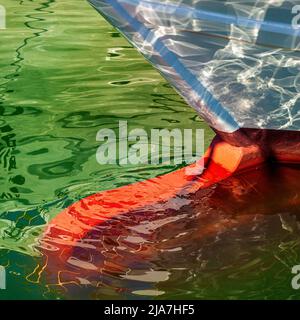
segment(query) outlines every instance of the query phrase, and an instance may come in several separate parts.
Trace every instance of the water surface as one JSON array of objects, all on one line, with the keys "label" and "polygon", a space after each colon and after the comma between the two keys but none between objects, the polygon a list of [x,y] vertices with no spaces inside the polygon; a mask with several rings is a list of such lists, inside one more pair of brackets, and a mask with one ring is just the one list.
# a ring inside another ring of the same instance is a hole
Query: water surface
[{"label": "water surface", "polygon": [[[268,208],[251,207],[249,211],[235,202],[224,202],[229,193],[239,195],[243,190],[240,180],[228,181],[230,191],[223,190],[227,182],[197,195],[192,206],[188,206],[181,212],[141,212],[131,217],[122,217],[123,224],[112,221],[113,229],[103,225],[104,238],[99,243],[99,249],[107,243],[107,261],[114,261],[116,265],[108,267],[104,276],[88,274],[83,268],[81,278],[90,281],[92,285],[58,286],[52,278],[53,273],[43,269],[44,257],[38,241],[48,221],[75,201],[93,193],[153,177],[177,169],[175,166],[100,166],[96,161],[96,151],[99,145],[95,134],[102,128],[117,128],[119,120],[127,120],[130,127],[149,130],[153,128],[205,128],[206,146],[213,137],[211,130],[136,51],[84,1],[16,1],[0,0],[7,10],[7,30],[0,30],[0,115],[0,264],[7,269],[7,289],[0,292],[1,298],[36,299],[65,299],[77,297],[98,299],[117,298],[141,298],[145,299],[188,298],[297,298],[297,292],[292,290],[290,268],[299,262],[299,235],[297,202],[291,207],[284,199],[290,199],[290,188],[286,198],[281,198],[282,206],[277,210],[278,202],[268,215]],[[120,232],[121,244],[109,233],[115,228]],[[123,251],[117,256],[122,260],[115,259],[115,247]],[[103,262],[103,257],[95,255],[98,266]],[[296,185],[292,199],[299,198]],[[292,174],[297,176],[298,169],[293,168]],[[94,283],[102,283],[97,290]],[[257,201],[250,197],[252,205]],[[248,219],[238,218],[241,214]]]}]

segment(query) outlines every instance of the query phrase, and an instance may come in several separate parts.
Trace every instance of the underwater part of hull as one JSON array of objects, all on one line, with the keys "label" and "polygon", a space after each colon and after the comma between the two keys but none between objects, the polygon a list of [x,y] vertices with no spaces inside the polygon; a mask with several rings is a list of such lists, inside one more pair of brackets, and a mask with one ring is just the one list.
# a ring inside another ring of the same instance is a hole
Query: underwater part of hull
[{"label": "underwater part of hull", "polygon": [[[217,136],[212,143],[205,156],[195,164],[166,175],[149,180],[92,195],[75,203],[56,216],[48,225],[40,242],[40,246],[46,259],[46,267],[49,283],[60,283],[64,278],[64,283],[78,283],[82,269],[88,269],[93,274],[101,274],[101,270],[109,267],[89,265],[87,261],[83,263],[81,259],[88,259],[85,254],[79,252],[93,248],[93,241],[97,242],[100,236],[109,232],[110,228],[105,227],[107,223],[113,222],[123,216],[133,216],[138,212],[143,212],[150,216],[155,216],[157,212],[172,210],[179,213],[188,204],[187,199],[192,196],[201,197],[201,193],[222,181],[229,180],[238,175],[252,176],[262,164],[267,160],[266,153],[259,145],[245,143],[245,147],[235,146],[226,142]],[[272,152],[272,160],[276,160],[274,156],[278,156],[277,161],[287,163],[300,163],[300,149],[291,142],[289,146],[284,140],[280,142],[280,135],[273,132],[260,133],[260,136],[273,141]],[[203,238],[218,232],[219,222],[207,227],[207,231],[202,231]],[[234,211],[234,205],[228,197],[229,204],[219,204],[220,199],[211,199],[219,206],[227,206]],[[249,220],[249,216],[245,217],[241,216],[238,220],[238,224],[246,224]],[[233,224],[226,222],[222,228],[230,228],[237,223],[236,220]],[[249,131],[247,135],[258,136],[258,132]],[[98,233],[97,238],[93,239],[93,234],[96,230]],[[122,228],[122,222],[118,221],[118,228]],[[265,177],[263,185],[269,186]],[[268,189],[260,191],[268,194]],[[296,184],[292,180],[291,187]],[[285,133],[291,137],[291,132]],[[231,191],[235,194],[240,191]]]},{"label": "underwater part of hull", "polygon": [[258,158],[262,159],[258,154],[262,155],[265,161],[271,161],[281,163],[291,163],[300,164],[300,131],[274,130],[250,129],[241,129],[232,133],[216,131],[218,136],[229,144],[236,147],[244,147],[255,146],[261,152],[257,154]]}]

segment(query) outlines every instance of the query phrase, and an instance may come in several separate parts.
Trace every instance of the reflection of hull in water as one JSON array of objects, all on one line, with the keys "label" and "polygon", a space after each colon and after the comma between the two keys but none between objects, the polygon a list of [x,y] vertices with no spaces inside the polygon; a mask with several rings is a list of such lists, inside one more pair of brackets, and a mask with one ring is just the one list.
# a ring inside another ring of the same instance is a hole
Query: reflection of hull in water
[{"label": "reflection of hull in water", "polygon": [[[142,205],[144,198],[138,198],[139,206],[122,202],[127,187],[116,190],[98,195],[97,201],[92,197],[74,205],[58,216],[49,227],[48,231],[41,243],[44,253],[48,258],[47,270],[49,283],[59,288],[59,284],[70,289],[69,294],[81,297],[93,293],[97,296],[116,294],[129,296],[134,292],[149,292],[155,295],[157,283],[172,280],[172,270],[188,267],[199,269],[202,261],[194,261],[193,255],[189,257],[190,252],[201,252],[208,265],[216,263],[214,254],[218,254],[219,263],[232,265],[241,263],[239,254],[255,251],[255,246],[261,246],[276,239],[285,238],[289,234],[298,234],[299,226],[293,215],[299,216],[300,192],[300,170],[287,166],[263,167],[238,174],[204,189],[199,188],[195,193],[175,196],[163,204],[157,205]],[[131,187],[133,201],[135,195],[141,195],[140,188],[136,185]],[[222,249],[227,252],[224,257],[217,247],[220,242],[224,241]],[[122,212],[122,215],[111,218],[112,212]],[[248,256],[249,262],[257,258],[254,256]]]}]

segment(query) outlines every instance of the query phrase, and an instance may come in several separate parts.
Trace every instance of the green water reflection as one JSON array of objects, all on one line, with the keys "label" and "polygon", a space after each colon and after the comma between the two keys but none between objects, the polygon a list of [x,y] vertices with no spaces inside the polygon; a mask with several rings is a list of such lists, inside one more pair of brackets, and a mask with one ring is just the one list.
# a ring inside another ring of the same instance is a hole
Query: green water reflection
[{"label": "green water reflection", "polygon": [[[186,103],[177,95],[154,69],[108,24],[84,1],[28,1],[0,0],[0,4],[7,8],[7,30],[0,30],[0,257],[0,265],[5,266],[7,271],[7,290],[0,290],[0,298],[36,299],[67,298],[68,292],[51,290],[43,277],[41,257],[36,245],[46,223],[68,205],[81,198],[99,191],[113,188],[159,175],[175,170],[176,166],[101,166],[97,164],[95,155],[99,144],[96,140],[96,134],[100,128],[117,128],[119,120],[127,120],[130,128],[143,128],[148,131],[153,128],[205,128],[206,147],[214,134]],[[196,252],[205,248],[194,248],[197,243],[185,243],[187,254],[171,264],[180,266],[171,279],[158,286],[162,294],[160,298],[297,298],[297,293],[290,288],[290,266],[300,263],[298,233],[287,236],[281,229],[272,239],[260,241],[260,245],[241,234],[238,240],[242,242],[249,241],[250,252],[241,252],[241,262],[233,265],[221,259],[209,261],[214,267],[205,272],[206,265],[198,265]],[[161,270],[170,266],[170,261],[151,261]],[[194,218],[190,232],[197,235]],[[177,226],[174,222],[169,233],[175,232]],[[215,252],[221,255],[224,247],[220,246]],[[125,298],[115,293],[114,298]],[[164,228],[166,236],[169,228]]]},{"label": "green water reflection", "polygon": [[1,249],[0,264],[8,267],[8,289],[0,294],[5,297],[31,298],[42,297],[43,290],[38,281],[28,282],[28,276],[36,267],[39,253],[34,247],[45,223],[64,208],[76,200],[92,193],[156,176],[175,169],[175,166],[143,166],[133,167],[101,166],[97,164],[95,155],[99,144],[95,137],[100,128],[117,128],[119,120],[128,120],[129,127],[150,129],[154,127],[179,128],[206,128],[207,145],[213,135],[207,127],[158,74],[133,48],[84,1],[22,1],[0,0],[7,12],[7,30],[0,30],[0,177],[0,245]]}]

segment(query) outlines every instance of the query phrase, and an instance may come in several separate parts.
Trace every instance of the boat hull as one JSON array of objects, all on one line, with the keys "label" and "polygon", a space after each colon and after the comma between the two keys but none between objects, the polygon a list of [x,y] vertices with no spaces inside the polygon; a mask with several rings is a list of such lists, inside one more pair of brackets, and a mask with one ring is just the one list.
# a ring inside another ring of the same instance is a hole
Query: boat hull
[{"label": "boat hull", "polygon": [[293,26],[293,9],[297,1],[283,1],[273,4],[268,1],[205,1],[179,0],[171,1],[125,0],[90,0],[91,4],[135,46],[159,71],[212,128],[219,132],[232,133],[242,128],[253,129],[299,131],[300,125],[300,80],[299,76],[300,60],[299,51],[300,35],[299,30]]}]

